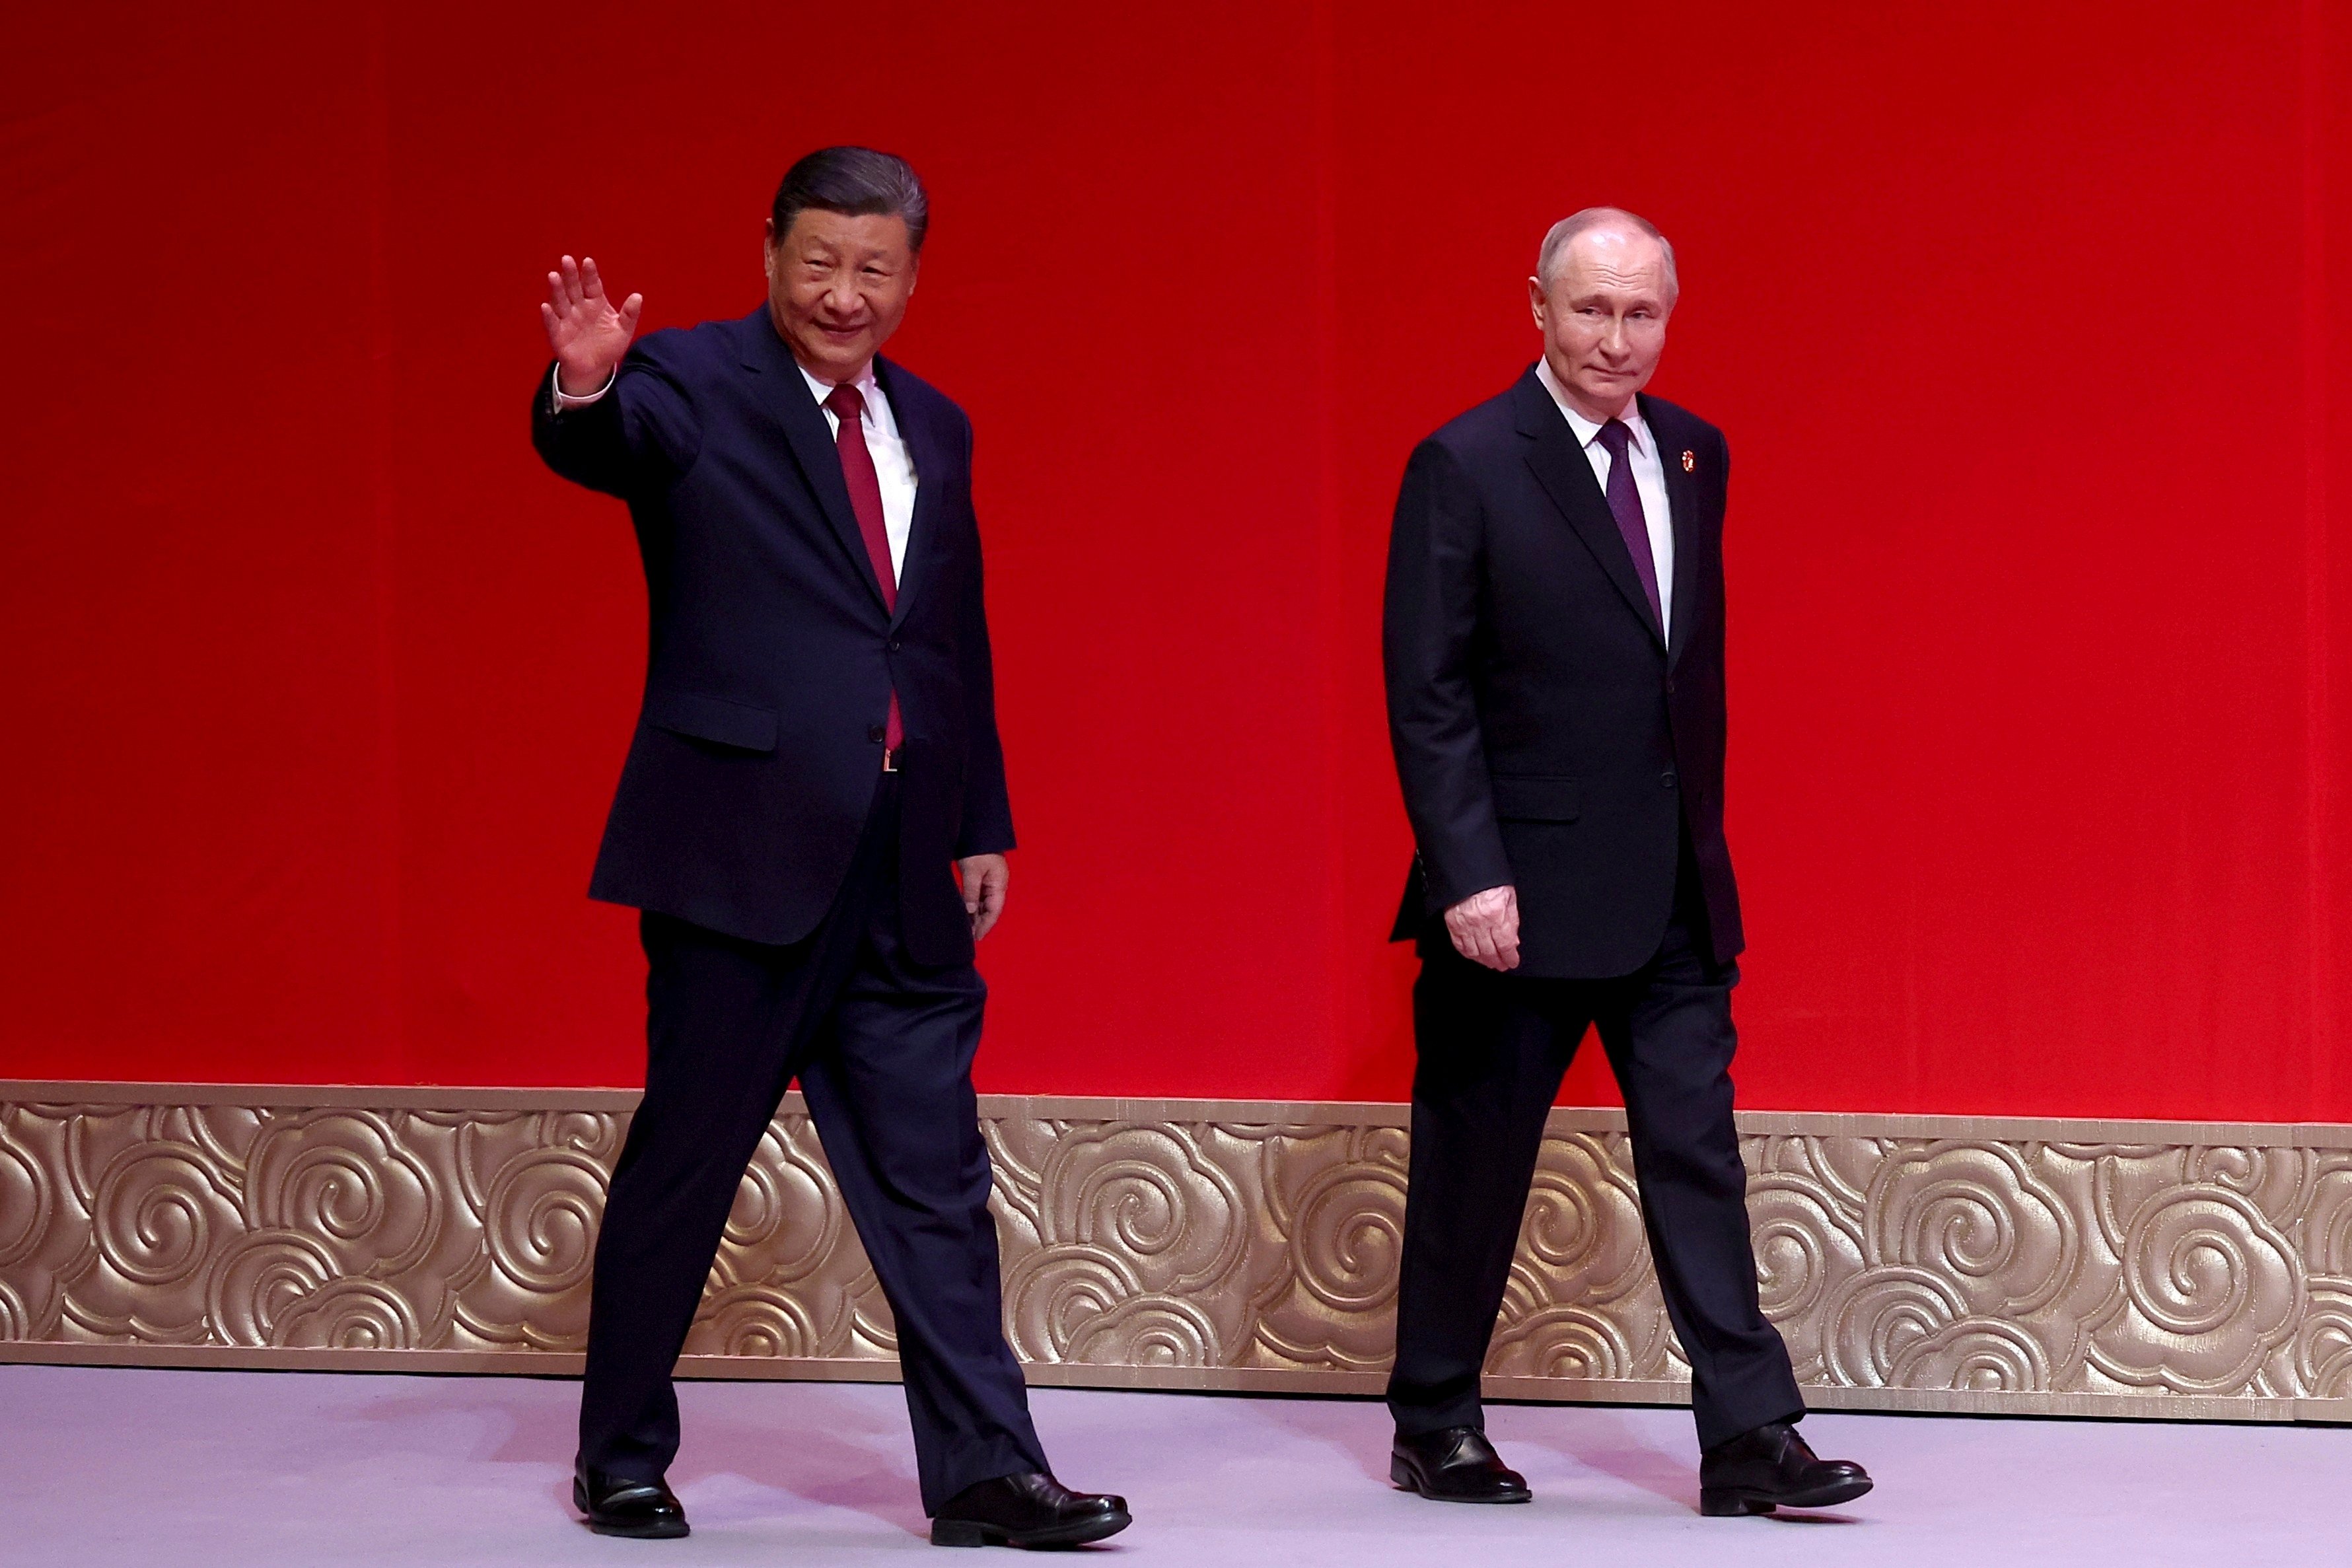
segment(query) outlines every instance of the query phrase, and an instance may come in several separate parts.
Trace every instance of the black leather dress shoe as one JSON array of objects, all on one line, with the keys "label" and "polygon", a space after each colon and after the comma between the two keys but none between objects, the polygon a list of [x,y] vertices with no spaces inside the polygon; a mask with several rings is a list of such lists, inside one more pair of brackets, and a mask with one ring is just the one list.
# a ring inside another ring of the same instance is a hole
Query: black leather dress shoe
[{"label": "black leather dress shoe", "polygon": [[1707,1517],[1772,1513],[1777,1507],[1822,1508],[1851,1500],[1871,1490],[1874,1483],[1862,1466],[1850,1461],[1824,1461],[1816,1457],[1791,1423],[1775,1422],[1755,1428],[1706,1452],[1702,1456],[1700,1512]]},{"label": "black leather dress shoe", "polygon": [[1474,1503],[1524,1503],[1532,1498],[1523,1476],[1505,1466],[1481,1429],[1465,1426],[1413,1436],[1397,1435],[1392,1447],[1391,1478],[1397,1486],[1434,1500]]},{"label": "black leather dress shoe", "polygon": [[1075,1545],[1102,1540],[1127,1528],[1131,1521],[1124,1498],[1115,1495],[1072,1492],[1045,1472],[1033,1472],[998,1478],[968,1487],[945,1504],[932,1521],[931,1542],[938,1546],[977,1547],[997,1544],[1028,1548]]},{"label": "black leather dress shoe", "polygon": [[645,1539],[676,1538],[687,1536],[690,1531],[682,1506],[664,1480],[646,1482],[607,1476],[583,1465],[575,1470],[574,1501],[592,1531],[609,1535]]}]

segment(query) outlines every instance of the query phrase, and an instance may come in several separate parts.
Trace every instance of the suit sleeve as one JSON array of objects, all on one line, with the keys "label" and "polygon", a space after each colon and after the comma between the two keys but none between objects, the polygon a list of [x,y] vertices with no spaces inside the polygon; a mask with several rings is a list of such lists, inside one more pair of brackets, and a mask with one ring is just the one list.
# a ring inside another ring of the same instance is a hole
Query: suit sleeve
[{"label": "suit sleeve", "polygon": [[[957,858],[1010,851],[1015,845],[1001,741],[994,710],[992,657],[986,618],[982,551],[974,512],[967,511],[973,527],[973,564],[961,616],[961,658],[967,708],[968,753],[961,826],[955,851]],[[971,431],[967,421],[964,432],[964,472],[968,496],[971,480]]]},{"label": "suit sleeve", "polygon": [[1495,810],[1472,672],[1482,570],[1483,519],[1475,490],[1453,454],[1431,440],[1416,449],[1409,462],[1394,514],[1387,574],[1383,625],[1383,657],[1391,733],[1405,805],[1419,848],[1430,913],[1442,911],[1473,894],[1513,882]]},{"label": "suit sleeve", "polygon": [[632,347],[611,390],[594,403],[557,411],[553,400],[553,365],[542,373],[533,399],[532,442],[547,466],[560,476],[591,489],[624,498],[683,476],[698,455],[701,435],[694,406],[681,378],[671,370],[664,334],[656,334]]}]

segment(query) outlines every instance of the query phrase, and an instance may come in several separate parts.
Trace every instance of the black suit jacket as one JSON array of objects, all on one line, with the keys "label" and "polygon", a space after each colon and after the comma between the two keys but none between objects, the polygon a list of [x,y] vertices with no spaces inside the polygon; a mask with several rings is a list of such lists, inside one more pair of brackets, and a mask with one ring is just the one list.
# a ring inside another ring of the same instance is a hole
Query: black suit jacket
[{"label": "black suit jacket", "polygon": [[746,318],[651,333],[631,348],[613,392],[596,404],[556,413],[545,374],[533,398],[533,445],[557,474],[628,501],[649,589],[649,658],[642,711],[608,821],[590,893],[761,942],[793,943],[814,931],[840,888],[880,777],[885,721],[894,682],[906,727],[899,896],[908,950],[925,964],[967,962],[973,950],[951,860],[1014,845],[995,715],[979,536],[970,490],[971,426],[953,402],[902,368],[877,359],[876,376],[914,458],[919,487],[894,613],[885,609],[823,412],[763,307]]},{"label": "black suit jacket", "polygon": [[1418,850],[1394,935],[1443,942],[1442,911],[1475,891],[1515,883],[1521,914],[1521,974],[1591,979],[1632,973],[1654,955],[1674,902],[1680,837],[1687,829],[1716,957],[1727,962],[1744,947],[1736,887],[1721,825],[1726,731],[1721,535],[1729,459],[1721,432],[1673,404],[1643,395],[1639,405],[1663,455],[1675,544],[1671,635],[1662,638],[1626,546],[1574,433],[1531,367],[1509,390],[1444,426],[1412,454],[1396,509],[1388,569],[1383,641],[1391,740]]}]

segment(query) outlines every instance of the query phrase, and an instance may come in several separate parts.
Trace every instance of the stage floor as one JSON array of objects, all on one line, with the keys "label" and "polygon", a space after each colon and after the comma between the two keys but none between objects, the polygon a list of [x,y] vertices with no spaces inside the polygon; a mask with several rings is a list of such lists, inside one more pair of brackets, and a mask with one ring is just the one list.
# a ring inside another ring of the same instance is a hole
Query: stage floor
[{"label": "stage floor", "polygon": [[[2320,1563],[2352,1556],[2344,1517],[2352,1429],[1817,1415],[1806,1426],[1819,1450],[1864,1461],[1880,1489],[1836,1514],[1709,1521],[1696,1516],[1696,1447],[1685,1411],[1608,1407],[1496,1406],[1489,1430],[1538,1494],[1529,1507],[1436,1506],[1388,1487],[1384,1412],[1370,1402],[1039,1389],[1037,1424],[1066,1481],[1128,1494],[1139,1522],[1095,1552],[1139,1563],[1391,1568],[1468,1560],[1482,1568],[1517,1564],[1933,1564]],[[926,1543],[899,1390],[894,1385],[726,1383],[682,1384],[687,1443],[672,1476],[695,1527],[690,1540],[617,1542],[586,1532],[567,1503],[576,1384],[569,1381],[67,1368],[0,1365],[0,1561],[24,1565],[496,1564],[779,1564],[917,1561]]]}]

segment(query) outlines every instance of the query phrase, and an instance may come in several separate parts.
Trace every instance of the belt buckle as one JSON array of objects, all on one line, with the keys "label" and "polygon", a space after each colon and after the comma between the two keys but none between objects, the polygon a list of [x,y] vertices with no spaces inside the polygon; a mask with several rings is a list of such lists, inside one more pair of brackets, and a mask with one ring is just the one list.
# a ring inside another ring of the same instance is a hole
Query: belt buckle
[{"label": "belt buckle", "polygon": [[886,773],[896,773],[902,771],[903,746],[899,748],[886,748],[883,753],[882,771]]}]

